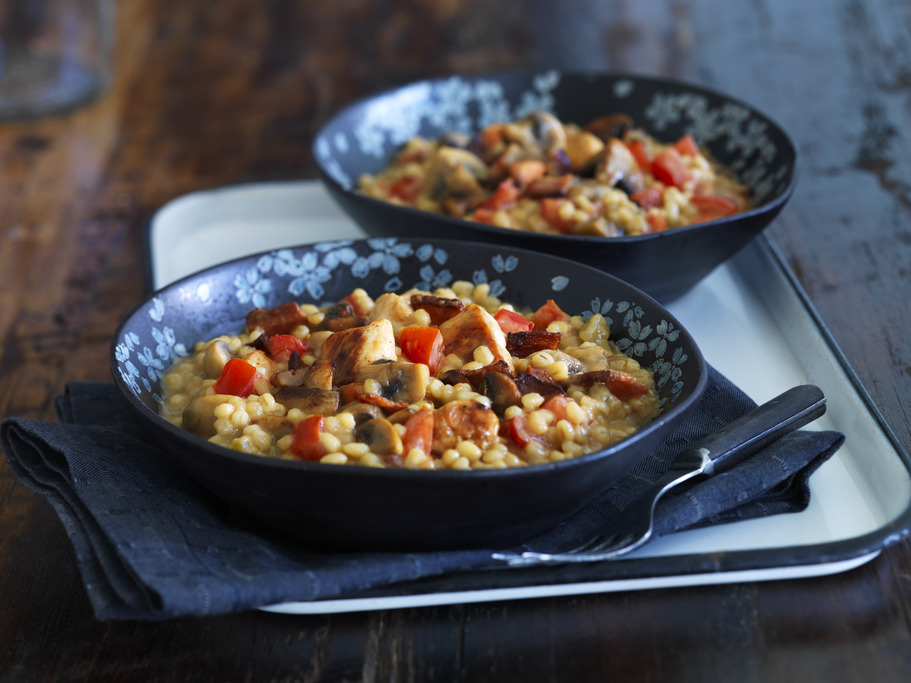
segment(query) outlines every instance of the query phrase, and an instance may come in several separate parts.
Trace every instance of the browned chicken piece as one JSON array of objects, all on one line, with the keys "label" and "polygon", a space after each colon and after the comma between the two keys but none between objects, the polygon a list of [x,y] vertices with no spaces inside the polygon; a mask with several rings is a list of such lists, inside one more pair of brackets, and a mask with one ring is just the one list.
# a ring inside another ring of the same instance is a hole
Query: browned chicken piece
[{"label": "browned chicken piece", "polygon": [[324,360],[315,360],[307,372],[302,385],[309,388],[325,390],[331,390],[333,385],[333,378],[335,365],[332,361]]},{"label": "browned chicken piece", "polygon": [[495,319],[487,311],[477,304],[470,304],[465,310],[441,324],[439,328],[442,334],[445,355],[454,354],[464,363],[472,361],[475,349],[485,345],[492,352],[494,361],[502,360],[506,362],[510,372],[513,372],[513,360],[506,347],[506,336]]},{"label": "browned chicken piece", "polygon": [[413,314],[413,310],[407,298],[391,292],[387,292],[378,297],[373,308],[368,315],[368,319],[372,321],[386,320],[390,321],[393,325],[401,324]]},{"label": "browned chicken piece", "polygon": [[585,130],[574,130],[567,133],[566,151],[572,170],[576,173],[583,171],[593,164],[597,156],[603,151],[605,144],[597,135]]},{"label": "browned chicken piece", "polygon": [[379,360],[396,360],[396,352],[394,332],[389,320],[384,319],[372,322],[365,326],[334,333],[326,339],[322,346],[322,360],[335,362],[335,370],[332,383],[337,386],[355,381],[358,368],[370,365]]},{"label": "browned chicken piece", "polygon": [[265,335],[288,334],[296,327],[307,322],[307,318],[300,309],[299,305],[294,302],[288,302],[277,307],[269,309],[256,308],[247,313],[246,318],[247,329],[251,331],[260,327]]},{"label": "browned chicken piece", "polygon": [[491,446],[497,439],[499,428],[499,420],[494,411],[479,402],[471,400],[454,400],[435,411],[434,418],[433,441],[432,451],[436,454],[441,454],[447,449],[456,447],[461,440],[472,441],[483,450]]}]

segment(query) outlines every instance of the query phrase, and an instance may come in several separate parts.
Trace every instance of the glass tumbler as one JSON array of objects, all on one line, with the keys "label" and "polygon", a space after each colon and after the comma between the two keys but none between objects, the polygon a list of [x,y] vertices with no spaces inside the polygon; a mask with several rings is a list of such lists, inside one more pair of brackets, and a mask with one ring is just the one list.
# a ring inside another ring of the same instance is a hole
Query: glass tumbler
[{"label": "glass tumbler", "polygon": [[111,78],[115,27],[113,0],[0,0],[0,120],[23,120],[39,118],[71,110],[96,98],[107,88]]}]

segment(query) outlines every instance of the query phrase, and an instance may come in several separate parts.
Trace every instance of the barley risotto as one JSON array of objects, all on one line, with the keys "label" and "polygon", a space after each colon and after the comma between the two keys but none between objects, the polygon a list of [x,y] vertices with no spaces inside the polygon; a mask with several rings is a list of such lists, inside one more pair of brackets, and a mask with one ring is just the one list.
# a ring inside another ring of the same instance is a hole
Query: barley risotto
[{"label": "barley risotto", "polygon": [[403,145],[390,166],[377,175],[362,175],[358,186],[365,194],[385,201],[501,227],[541,233],[613,237],[651,233],[730,216],[751,208],[748,188],[701,149],[690,134],[669,143],[661,142],[634,125],[630,117],[619,113],[598,118],[583,126],[562,122],[549,112],[535,111],[517,121],[490,124],[473,138],[461,133],[450,132],[434,140],[416,136]]},{"label": "barley risotto", "polygon": [[597,451],[630,435],[660,413],[652,373],[624,353],[611,341],[605,317],[568,315],[551,299],[534,311],[521,311],[489,294],[489,285],[460,281],[432,292],[413,289],[401,294],[386,292],[374,300],[361,288],[329,308],[289,302],[275,308],[251,310],[246,317],[246,331],[196,343],[192,355],[178,358],[161,380],[165,398],[160,411],[167,420],[218,445],[256,455],[343,465],[468,470],[511,468],[563,460]]}]

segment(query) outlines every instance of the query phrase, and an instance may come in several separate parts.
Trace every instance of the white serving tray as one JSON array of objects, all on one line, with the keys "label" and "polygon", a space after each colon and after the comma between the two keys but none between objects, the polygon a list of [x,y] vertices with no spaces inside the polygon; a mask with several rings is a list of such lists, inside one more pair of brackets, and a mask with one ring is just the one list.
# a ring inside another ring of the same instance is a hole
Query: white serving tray
[{"label": "white serving tray", "polygon": [[[692,333],[708,361],[760,403],[799,383],[815,383],[827,394],[827,413],[809,428],[836,429],[846,434],[846,444],[810,478],[811,502],[805,511],[678,533],[659,539],[613,563],[490,572],[469,572],[339,599],[268,606],[266,610],[293,613],[326,613],[680,586],[805,577],[842,572],[867,562],[911,529],[911,459],[900,447],[769,240],[761,238],[668,307]],[[310,181],[243,185],[190,194],[172,201],[155,214],[147,229],[149,284],[153,290],[208,266],[252,253],[328,239],[364,238],[365,234],[334,203],[318,183]]]}]

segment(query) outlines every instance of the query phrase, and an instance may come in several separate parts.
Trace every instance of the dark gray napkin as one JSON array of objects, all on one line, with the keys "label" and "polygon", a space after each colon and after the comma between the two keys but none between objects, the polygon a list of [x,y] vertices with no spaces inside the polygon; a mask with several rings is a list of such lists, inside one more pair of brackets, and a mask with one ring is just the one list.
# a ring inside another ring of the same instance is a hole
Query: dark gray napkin
[{"label": "dark gray napkin", "polygon": [[[689,444],[755,407],[753,401],[713,369],[707,389],[691,418],[617,486],[602,493],[578,514],[520,548],[422,553],[329,554],[312,551],[256,525],[188,479],[159,453],[132,419],[110,383],[72,383],[57,401],[60,423],[8,417],[0,426],[0,441],[14,475],[28,488],[44,496],[54,507],[72,541],[86,588],[98,619],[151,619],[230,613],[278,603],[344,597],[420,579],[502,565],[490,559],[492,552],[511,550],[557,551],[579,543],[606,527],[619,511],[661,474],[672,457]],[[659,535],[692,527],[802,510],[809,502],[808,476],[840,447],[845,437],[837,432],[799,431],[784,437],[730,472],[709,478],[661,504],[656,530]],[[610,564],[601,577],[609,578]]]}]

